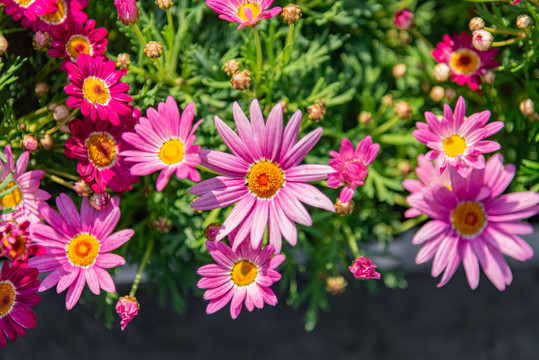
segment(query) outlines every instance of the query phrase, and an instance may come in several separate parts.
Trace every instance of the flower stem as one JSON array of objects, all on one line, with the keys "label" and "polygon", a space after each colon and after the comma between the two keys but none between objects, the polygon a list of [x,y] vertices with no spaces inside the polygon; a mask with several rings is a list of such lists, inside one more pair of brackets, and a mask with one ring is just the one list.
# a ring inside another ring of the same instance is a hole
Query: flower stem
[{"label": "flower stem", "polygon": [[257,86],[260,81],[262,68],[262,51],[260,38],[257,30],[256,27],[252,27],[255,41],[257,57],[257,68],[258,70],[256,76]]},{"label": "flower stem", "polygon": [[289,26],[289,30],[286,44],[283,50],[283,56],[282,63],[285,64],[287,63],[288,59],[291,49],[293,41],[294,27],[295,24],[290,24]]},{"label": "flower stem", "polygon": [[384,123],[378,127],[373,130],[372,135],[375,136],[382,134],[389,130],[389,129],[400,121],[400,119],[397,115],[396,117]]},{"label": "flower stem", "polygon": [[524,34],[524,33],[520,31],[502,30],[486,27],[482,28],[492,33],[506,34],[510,35],[523,36]]},{"label": "flower stem", "polygon": [[36,165],[34,166],[32,166],[32,168],[38,170],[42,170],[46,172],[67,178],[74,181],[78,181],[79,179],[80,178],[76,176],[65,172],[53,169],[48,168],[44,166]]},{"label": "flower stem", "polygon": [[492,47],[500,47],[504,46],[509,45],[522,40],[525,36],[525,35],[521,36],[517,36],[517,37],[502,41],[494,42],[492,43]]},{"label": "flower stem", "polygon": [[49,174],[46,172],[45,171],[45,176],[49,178],[53,181],[70,189],[73,190],[74,186],[74,184],[63,179],[55,175]]},{"label": "flower stem", "polygon": [[79,110],[79,108],[75,108],[69,115],[66,119],[59,123],[54,127],[44,133],[49,135],[52,134],[58,130],[64,125],[68,123],[69,121],[75,117],[75,115]]},{"label": "flower stem", "polygon": [[22,117],[17,120],[17,123],[21,123],[28,119],[32,117],[41,115],[47,112],[48,110],[48,105],[45,106],[33,112]]},{"label": "flower stem", "polygon": [[146,248],[137,273],[131,289],[129,295],[129,296],[134,297],[139,285],[142,274],[148,262],[153,250],[154,244],[154,238],[152,237],[147,244]]},{"label": "flower stem", "polygon": [[135,33],[139,39],[139,41],[141,42],[141,46],[143,49],[146,44],[146,40],[145,40],[143,35],[139,27],[138,28],[138,24],[135,23],[133,26]]}]

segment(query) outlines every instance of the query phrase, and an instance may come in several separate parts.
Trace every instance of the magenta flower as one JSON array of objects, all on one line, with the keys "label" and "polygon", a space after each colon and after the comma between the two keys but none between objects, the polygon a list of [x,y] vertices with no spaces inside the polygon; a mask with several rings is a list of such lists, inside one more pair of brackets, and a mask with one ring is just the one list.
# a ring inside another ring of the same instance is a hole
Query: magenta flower
[{"label": "magenta flower", "polygon": [[414,19],[414,15],[411,11],[404,9],[402,10],[398,10],[394,13],[393,22],[395,27],[399,30],[409,30],[413,25]]},{"label": "magenta flower", "polygon": [[344,186],[340,194],[340,202],[347,203],[352,200],[356,187],[364,184],[368,173],[366,165],[372,163],[377,155],[380,148],[379,144],[373,144],[370,135],[359,142],[355,150],[350,140],[346,138],[342,138],[341,146],[339,152],[331,151],[329,153],[334,159],[329,159],[329,165],[337,172],[329,173],[327,183],[329,187],[336,188],[340,186]]},{"label": "magenta flower", "polygon": [[88,6],[88,0],[57,0],[56,4],[57,10],[54,12],[50,12],[44,15],[37,15],[34,22],[24,17],[22,20],[22,26],[26,28],[32,28],[34,32],[41,31],[51,32],[53,29],[67,26],[68,18],[78,23],[84,23],[89,18],[82,10]]},{"label": "magenta flower", "polygon": [[26,267],[29,256],[41,255],[45,252],[43,247],[33,244],[28,228],[30,225],[29,221],[25,221],[20,224],[13,220],[4,222],[0,222],[0,256],[6,257],[16,266]]},{"label": "magenta flower", "polygon": [[70,121],[69,126],[72,136],[65,141],[66,148],[64,153],[67,157],[79,160],[77,169],[83,180],[91,184],[93,191],[100,193],[106,191],[106,185],[115,192],[131,191],[131,183],[138,183],[138,178],[130,173],[131,164],[119,153],[124,150],[132,147],[122,139],[122,133],[134,130],[135,120],[131,117],[121,117],[121,123],[117,126],[105,121],[92,122],[88,117],[84,121],[77,119]]},{"label": "magenta flower", "polygon": [[484,168],[485,164],[482,154],[496,151],[501,148],[498,142],[482,140],[500,131],[504,125],[502,121],[486,124],[490,116],[489,110],[473,114],[466,118],[465,113],[466,105],[463,97],[459,97],[453,114],[449,105],[444,104],[444,115],[441,121],[432,112],[425,112],[426,123],[416,122],[417,130],[413,131],[413,135],[420,141],[432,149],[426,155],[427,160],[435,160],[440,174],[449,166],[454,167],[462,177],[466,177],[468,173],[468,167],[479,169]]},{"label": "magenta flower", "polygon": [[95,29],[95,21],[90,18],[85,24],[70,20],[65,27],[56,27],[51,31],[52,47],[48,52],[49,56],[53,57],[64,58],[60,68],[65,71],[67,63],[76,63],[78,56],[83,53],[93,57],[104,54],[108,41],[106,37],[109,32],[104,28],[99,28]]},{"label": "magenta flower", "polygon": [[[1,171],[0,181],[2,181],[14,170],[14,175],[12,180],[0,194],[0,210],[7,209],[11,209],[15,211],[6,214],[0,215],[1,220],[15,219],[19,224],[27,220],[31,223],[40,223],[41,221],[38,206],[50,198],[50,194],[43,190],[39,189],[40,181],[44,175],[44,171],[40,170],[34,170],[25,172],[28,164],[29,157],[29,153],[25,152],[19,157],[15,166],[10,144],[4,150],[4,154],[6,158],[7,162],[0,161]],[[6,195],[1,194],[10,189],[18,184],[18,188]]]},{"label": "magenta flower", "polygon": [[159,103],[158,110],[151,107],[147,109],[146,117],[141,117],[135,128],[136,132],[127,132],[123,134],[123,139],[137,150],[124,150],[120,155],[134,164],[131,168],[131,175],[147,175],[157,171],[161,171],[156,183],[157,190],[162,191],[167,184],[171,175],[175,173],[179,179],[189,179],[195,182],[200,181],[200,175],[195,168],[200,162],[199,153],[202,147],[193,144],[196,140],[195,131],[203,121],[199,121],[193,125],[194,115],[194,103],[188,104],[181,115],[174,99],[170,95],[166,101]]},{"label": "magenta flower", "polygon": [[123,332],[130,321],[137,315],[140,308],[140,305],[137,300],[134,296],[122,296],[118,301],[116,305],[116,310],[117,314],[121,317],[121,329]]},{"label": "magenta flower", "polygon": [[433,187],[429,195],[422,198],[412,197],[406,198],[409,204],[433,219],[418,230],[412,241],[415,245],[424,244],[416,258],[416,263],[420,264],[428,261],[434,257],[431,274],[435,277],[444,272],[438,287],[445,285],[451,278],[462,260],[470,288],[475,289],[479,281],[479,265],[493,284],[501,291],[513,281],[511,272],[501,253],[524,262],[533,256],[533,249],[517,235],[533,233],[533,227],[529,224],[518,221],[539,214],[539,194],[535,192],[523,192],[500,195],[507,187],[515,174],[515,167],[511,164],[503,167],[503,158],[499,153],[488,159],[485,169],[471,169],[469,177],[463,178],[454,170],[450,168],[451,190],[444,186]]},{"label": "magenta flower", "polygon": [[312,220],[308,212],[300,202],[334,212],[334,205],[325,195],[313,186],[303,182],[323,180],[333,169],[326,165],[298,165],[318,141],[322,134],[322,128],[317,128],[298,142],[298,134],[301,122],[301,112],[297,111],[289,121],[283,133],[283,118],[282,107],[278,104],[271,110],[266,124],[256,98],[251,104],[250,112],[251,118],[250,122],[235,101],[233,108],[234,117],[239,136],[220,119],[215,116],[215,124],[220,135],[233,154],[210,150],[201,150],[202,165],[222,175],[203,181],[190,189],[190,193],[201,196],[190,204],[195,210],[207,210],[224,207],[237,203],[221,227],[216,238],[220,240],[239,226],[239,231],[233,246],[234,251],[251,232],[252,248],[259,248],[266,225],[269,225],[269,241],[278,253],[281,249],[281,234],[290,244],[295,245],[297,241],[297,232],[294,222],[307,226],[312,225]]},{"label": "magenta flower", "polygon": [[126,93],[129,89],[129,85],[118,80],[127,73],[127,69],[123,69],[115,70],[116,66],[115,62],[99,56],[94,58],[88,54],[81,53],[77,59],[76,64],[68,63],[66,65],[68,76],[72,83],[65,86],[65,91],[70,96],[65,103],[72,108],[81,107],[81,113],[85,116],[90,116],[92,121],[96,122],[98,118],[104,121],[109,120],[113,125],[118,125],[120,121],[118,116],[128,116],[132,111],[125,102],[129,102],[133,99]]},{"label": "magenta flower", "polygon": [[[262,249],[252,249],[247,241],[240,244],[235,251],[223,242],[219,241],[206,241],[206,246],[210,254],[217,263],[201,266],[197,272],[203,277],[196,285],[201,289],[206,289],[203,299],[210,300],[206,310],[208,314],[212,314],[224,307],[227,303],[231,303],[230,308],[231,318],[236,319],[240,312],[244,303],[250,313],[255,307],[262,309],[265,303],[274,306],[277,302],[277,298],[269,286],[280,279],[281,275],[274,269],[284,261],[285,257],[281,254],[273,256],[274,249],[271,244]],[[235,232],[229,235],[230,243],[234,244]]]},{"label": "magenta flower", "polygon": [[136,0],[114,0],[114,5],[116,6],[118,15],[118,20],[125,25],[131,25],[137,22],[139,15],[139,11],[136,4]]},{"label": "magenta flower", "polygon": [[448,65],[451,70],[451,75],[450,80],[460,85],[467,84],[472,90],[477,91],[481,81],[480,75],[484,75],[489,70],[499,66],[499,62],[492,59],[498,54],[498,49],[492,49],[485,51],[480,51],[474,48],[472,41],[472,35],[464,32],[460,34],[456,34],[451,37],[448,35],[443,35],[443,41],[438,43],[436,49],[432,50],[432,55],[438,63],[444,63]]},{"label": "magenta flower", "polygon": [[57,9],[56,4],[56,0],[0,0],[0,3],[4,4],[5,8],[5,13],[12,16],[15,21],[20,20],[23,15],[30,21],[35,21],[37,16],[43,16],[49,13],[54,13]]},{"label": "magenta flower", "polygon": [[376,266],[371,259],[365,256],[358,256],[354,261],[351,266],[348,267],[353,276],[358,279],[380,279],[381,274],[375,271]]},{"label": "magenta flower", "polygon": [[10,266],[8,261],[4,261],[2,267],[0,274],[0,347],[5,347],[7,342],[6,337],[12,341],[16,341],[17,335],[26,336],[26,329],[32,329],[36,327],[36,319],[31,307],[39,303],[42,299],[36,293],[40,282],[37,278],[38,274],[37,270],[33,268],[25,268],[18,266]]},{"label": "magenta flower", "polygon": [[44,247],[47,251],[44,255],[30,258],[28,262],[29,266],[37,268],[40,273],[51,272],[40,285],[39,292],[44,291],[57,284],[57,293],[62,292],[69,287],[66,299],[66,307],[69,311],[78,302],[86,282],[93,294],[99,295],[101,289],[109,292],[116,292],[114,283],[110,275],[105,269],[112,268],[124,264],[125,260],[120,256],[109,252],[117,248],[129,240],[135,231],[128,229],[111,234],[120,217],[119,198],[115,196],[108,207],[99,211],[91,207],[87,198],[83,198],[80,213],[71,199],[66,194],[61,194],[55,199],[60,215],[45,203],[39,207],[41,214],[50,226],[42,224],[32,226],[31,231],[36,243]]},{"label": "magenta flower", "polygon": [[273,2],[273,0],[206,0],[206,4],[213,10],[220,14],[220,18],[227,21],[239,23],[238,30],[246,26],[255,26],[263,19],[267,19],[278,15],[283,10],[279,7],[275,7],[269,10],[267,10]]}]

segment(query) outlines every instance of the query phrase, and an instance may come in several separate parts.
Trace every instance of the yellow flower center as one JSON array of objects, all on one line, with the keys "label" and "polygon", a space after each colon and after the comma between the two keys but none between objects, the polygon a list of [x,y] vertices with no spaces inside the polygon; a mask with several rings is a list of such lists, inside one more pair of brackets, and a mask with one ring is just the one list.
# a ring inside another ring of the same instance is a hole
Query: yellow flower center
[{"label": "yellow flower center", "polygon": [[110,94],[109,90],[107,86],[102,79],[93,76],[85,79],[83,85],[82,91],[84,96],[87,100],[93,104],[96,103],[103,105],[106,105],[110,99]]},{"label": "yellow flower center", "polygon": [[73,62],[76,62],[78,56],[82,53],[90,55],[93,55],[93,50],[90,44],[89,39],[81,35],[73,35],[68,41],[66,45],[66,51],[71,58]]},{"label": "yellow flower center", "polygon": [[36,0],[13,0],[17,3],[22,7],[26,7],[25,8],[33,4]]},{"label": "yellow flower center", "polygon": [[57,11],[53,13],[49,13],[44,15],[45,16],[37,16],[40,18],[44,21],[49,24],[59,24],[64,19],[66,15],[65,6],[65,1],[63,0],[57,0]]},{"label": "yellow flower center", "polygon": [[247,176],[247,181],[250,191],[260,198],[272,198],[285,183],[284,174],[277,164],[269,161],[262,161],[254,164],[251,168]]},{"label": "yellow flower center", "polygon": [[76,266],[87,267],[93,265],[98,254],[99,249],[100,245],[99,241],[93,236],[89,234],[79,234],[70,240],[67,246],[67,255],[71,263]]},{"label": "yellow flower center", "polygon": [[466,148],[466,144],[464,139],[461,137],[457,135],[452,135],[444,140],[443,143],[443,147],[445,152],[447,156],[451,157],[455,157],[460,154],[463,154]]},{"label": "yellow flower center", "polygon": [[113,138],[107,133],[92,133],[88,139],[86,140],[85,145],[88,151],[88,155],[93,164],[100,169],[109,167],[115,164],[117,156],[116,144]]},{"label": "yellow flower center", "polygon": [[245,286],[250,284],[254,282],[257,276],[258,272],[257,268],[254,264],[247,260],[241,260],[236,262],[231,272],[231,278],[235,285],[240,286]]},{"label": "yellow flower center", "polygon": [[21,202],[23,198],[21,193],[20,188],[17,188],[10,193],[1,197],[2,193],[6,192],[13,187],[16,186],[16,182],[9,182],[5,189],[1,192],[0,193],[0,208],[4,208],[3,209],[15,207],[17,205]]},{"label": "yellow flower center", "polygon": [[180,140],[176,139],[171,139],[164,143],[159,152],[158,157],[166,164],[170,165],[178,163],[182,161],[184,157],[184,148],[183,144]]},{"label": "yellow flower center", "polygon": [[461,49],[452,53],[450,59],[450,67],[457,72],[461,74],[468,75],[474,74],[480,65],[480,57],[473,51],[469,49]]},{"label": "yellow flower center", "polygon": [[255,19],[260,13],[261,12],[260,7],[258,4],[248,3],[244,5],[239,8],[238,13],[238,17],[240,17],[243,21],[247,21],[249,20],[247,17],[245,13],[246,8],[247,8],[251,11],[252,15],[252,19]]},{"label": "yellow flower center", "polygon": [[453,226],[459,234],[465,237],[472,237],[478,234],[483,229],[486,222],[486,216],[480,203],[474,202],[461,202],[452,213],[451,216]]},{"label": "yellow flower center", "polygon": [[15,295],[16,295],[14,286],[9,282],[2,281],[0,284],[0,318],[10,312],[14,303],[15,299]]}]

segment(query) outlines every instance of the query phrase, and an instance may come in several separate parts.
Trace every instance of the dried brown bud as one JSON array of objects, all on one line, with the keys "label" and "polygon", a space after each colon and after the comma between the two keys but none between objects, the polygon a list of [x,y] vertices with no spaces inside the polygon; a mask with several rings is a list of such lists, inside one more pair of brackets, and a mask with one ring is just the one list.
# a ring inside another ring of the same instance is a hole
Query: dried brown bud
[{"label": "dried brown bud", "polygon": [[412,170],[412,166],[409,161],[403,160],[398,163],[398,172],[404,176],[408,175]]},{"label": "dried brown bud", "polygon": [[435,86],[431,89],[430,93],[430,97],[433,101],[438,102],[442,100],[445,94],[445,93],[444,89],[440,86]]},{"label": "dried brown bud", "polygon": [[45,51],[49,49],[51,45],[51,39],[48,32],[42,31],[38,31],[34,34],[33,41],[33,45],[36,50],[41,51]]},{"label": "dried brown bud", "polygon": [[450,75],[450,70],[449,66],[444,63],[439,63],[433,67],[433,75],[436,80],[440,82],[444,82],[448,80]]},{"label": "dried brown bud", "polygon": [[7,51],[8,47],[8,43],[5,37],[4,37],[0,35],[0,55]]},{"label": "dried brown bud", "polygon": [[521,29],[525,29],[529,27],[531,23],[531,20],[529,16],[524,14],[522,14],[518,16],[516,22],[517,27]]},{"label": "dried brown bud", "polygon": [[42,82],[38,82],[35,87],[35,92],[37,96],[41,96],[44,95],[49,92],[50,88],[49,87],[46,83]]},{"label": "dried brown bud", "polygon": [[122,53],[118,55],[116,62],[116,66],[119,68],[128,68],[128,67],[131,63],[130,55],[126,53]]},{"label": "dried brown bud", "polygon": [[529,115],[533,114],[535,110],[535,106],[533,101],[529,98],[527,99],[522,100],[519,106],[520,112],[524,115]]},{"label": "dried brown bud", "polygon": [[231,76],[239,70],[239,64],[235,59],[231,59],[226,62],[223,69],[228,76]]},{"label": "dried brown bud", "polygon": [[352,213],[354,209],[354,203],[352,200],[346,203],[342,203],[340,199],[341,198],[337,198],[335,205],[336,213],[340,214],[341,216],[348,215]]},{"label": "dried brown bud", "polygon": [[64,121],[68,118],[69,114],[69,110],[67,106],[63,105],[59,105],[54,108],[53,115],[54,119],[58,122],[60,122]]},{"label": "dried brown bud", "polygon": [[483,29],[485,23],[483,19],[479,17],[475,17],[471,19],[469,23],[469,27],[472,32],[474,31]]},{"label": "dried brown bud", "polygon": [[282,9],[282,13],[281,13],[283,21],[286,23],[290,24],[294,24],[301,18],[302,14],[300,9],[298,6],[293,4],[289,4]]},{"label": "dried brown bud", "polygon": [[162,55],[163,51],[163,48],[160,42],[154,41],[150,41],[145,45],[144,52],[147,57],[153,59],[158,58]]},{"label": "dried brown bud", "polygon": [[108,192],[100,193],[95,193],[95,192],[89,196],[88,199],[90,204],[94,209],[98,210],[102,210],[106,208],[110,202],[110,196]]},{"label": "dried brown bud", "polygon": [[173,5],[173,1],[171,0],[156,0],[155,3],[158,7],[164,10],[168,9],[169,8]]},{"label": "dried brown bud", "polygon": [[392,74],[394,78],[399,78],[405,76],[406,72],[407,69],[405,64],[401,63],[397,63],[392,69]]},{"label": "dried brown bud", "polygon": [[493,84],[495,80],[496,75],[495,74],[493,71],[489,70],[483,76],[484,81],[488,84]]},{"label": "dried brown bud", "polygon": [[221,224],[219,223],[210,223],[206,228],[204,232],[204,235],[207,240],[214,241],[216,240],[217,233],[218,233],[221,227]]},{"label": "dried brown bud", "polygon": [[482,29],[483,30],[477,30],[473,32],[473,37],[472,41],[473,45],[477,50],[481,51],[485,51],[491,48],[493,41],[493,37],[491,33],[487,31]]},{"label": "dried brown bud", "polygon": [[456,100],[455,99],[457,95],[455,89],[451,88],[447,88],[446,90],[445,88],[445,97],[450,101]]},{"label": "dried brown bud", "polygon": [[76,191],[79,196],[84,197],[90,196],[93,192],[93,191],[89,183],[86,182],[81,179],[80,181],[74,183],[74,190]]},{"label": "dried brown bud", "polygon": [[407,119],[411,117],[412,113],[412,109],[409,103],[408,103],[404,101],[400,101],[394,106],[394,110],[396,114],[396,115],[402,119]]},{"label": "dried brown bud", "polygon": [[320,98],[320,99],[317,100],[318,104],[321,106],[324,111],[324,113],[327,109],[327,105],[324,100]]},{"label": "dried brown bud", "polygon": [[44,150],[52,150],[54,146],[54,141],[53,137],[49,134],[46,134],[41,137],[40,142],[41,145]]},{"label": "dried brown bud", "polygon": [[238,71],[232,76],[231,81],[231,83],[234,89],[240,91],[248,89],[250,86],[252,81],[251,78],[247,72],[243,71]]},{"label": "dried brown bud", "polygon": [[31,153],[37,151],[39,147],[39,142],[38,137],[32,134],[25,134],[21,142],[21,145],[23,148]]},{"label": "dried brown bud", "polygon": [[307,112],[308,118],[314,122],[319,122],[323,120],[324,119],[325,111],[324,107],[319,104],[312,104],[314,105],[310,105],[307,109]]},{"label": "dried brown bud", "polygon": [[368,126],[372,124],[373,118],[371,113],[366,111],[361,111],[359,115],[358,116],[358,121],[361,125]]},{"label": "dried brown bud", "polygon": [[338,295],[344,292],[347,285],[347,282],[343,276],[337,276],[335,277],[328,277],[326,280],[326,290],[330,293],[334,295]]},{"label": "dried brown bud", "polygon": [[389,94],[382,96],[381,101],[382,105],[387,106],[392,106],[394,102],[393,96]]}]

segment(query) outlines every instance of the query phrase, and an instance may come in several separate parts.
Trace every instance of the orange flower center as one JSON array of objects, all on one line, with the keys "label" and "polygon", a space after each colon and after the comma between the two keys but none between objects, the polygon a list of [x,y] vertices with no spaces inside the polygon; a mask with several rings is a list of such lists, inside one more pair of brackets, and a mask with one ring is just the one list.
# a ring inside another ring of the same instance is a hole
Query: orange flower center
[{"label": "orange flower center", "polygon": [[486,223],[486,217],[482,205],[476,202],[461,202],[452,213],[451,216],[453,226],[459,234],[465,237],[472,237],[478,234],[484,227]]},{"label": "orange flower center", "polygon": [[109,167],[115,164],[117,156],[117,152],[116,143],[112,137],[107,133],[92,133],[88,139],[86,140],[85,145],[88,151],[88,155],[93,164],[100,169]]},{"label": "orange flower center", "polygon": [[93,55],[93,50],[90,44],[89,39],[81,35],[73,35],[68,41],[66,45],[66,51],[69,55],[73,62],[76,62],[78,56],[82,53],[90,55]]},{"label": "orange flower center", "polygon": [[3,280],[0,284],[0,318],[10,312],[14,303],[16,294],[14,286],[9,282]]},{"label": "orange flower center", "polygon": [[69,241],[67,248],[67,255],[71,263],[76,266],[87,267],[93,265],[98,255],[100,244],[98,240],[93,236],[89,234],[79,234]]},{"label": "orange flower center", "polygon": [[14,189],[8,194],[2,196],[3,193],[8,192],[12,188],[17,185],[14,181],[10,181],[3,191],[0,192],[0,207],[4,209],[8,208],[12,208],[19,204],[23,199],[22,194],[19,188]]},{"label": "orange flower center", "polygon": [[93,76],[85,79],[83,85],[82,91],[84,96],[87,100],[93,104],[97,103],[101,105],[106,105],[110,99],[110,94],[109,90],[107,86],[102,79]]},{"label": "orange flower center", "polygon": [[236,262],[231,272],[231,278],[235,285],[240,286],[245,286],[250,284],[254,282],[257,276],[258,272],[257,268],[254,264],[247,260],[241,260]]},{"label": "orange flower center", "polygon": [[252,166],[247,176],[247,181],[250,191],[260,198],[272,198],[284,184],[285,181],[283,172],[278,165],[272,162],[264,160],[253,165]]},{"label": "orange flower center", "polygon": [[260,13],[261,12],[260,7],[258,4],[248,3],[242,6],[241,6],[239,10],[238,11],[238,17],[240,17],[243,21],[247,21],[249,20],[245,14],[245,10],[248,9],[251,11],[252,15],[252,19],[256,19],[256,18]]},{"label": "orange flower center", "polygon": [[65,1],[63,0],[57,0],[57,11],[56,11],[52,13],[45,14],[44,16],[37,16],[40,18],[46,23],[55,25],[61,23],[64,19],[66,15],[65,6]]},{"label": "orange flower center", "polygon": [[466,148],[466,144],[464,139],[461,137],[457,135],[452,135],[444,140],[443,143],[443,147],[445,152],[447,156],[451,157],[455,157],[460,154],[463,154]]},{"label": "orange flower center", "polygon": [[184,148],[183,144],[180,140],[176,139],[171,139],[164,143],[159,152],[158,157],[166,164],[169,165],[175,164],[181,162],[184,158]]},{"label": "orange flower center", "polygon": [[17,3],[22,7],[26,7],[25,8],[33,4],[36,0],[13,0]]},{"label": "orange flower center", "polygon": [[480,57],[473,51],[469,49],[461,49],[452,53],[450,59],[450,67],[457,72],[461,74],[468,75],[474,74],[480,66]]}]

